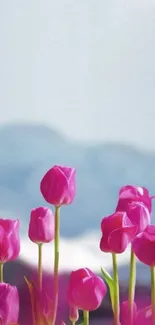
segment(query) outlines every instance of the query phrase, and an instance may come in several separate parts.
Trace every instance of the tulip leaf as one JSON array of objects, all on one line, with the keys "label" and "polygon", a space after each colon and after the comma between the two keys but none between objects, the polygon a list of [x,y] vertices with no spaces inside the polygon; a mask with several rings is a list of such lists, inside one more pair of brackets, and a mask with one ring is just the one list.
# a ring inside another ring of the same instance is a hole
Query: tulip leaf
[{"label": "tulip leaf", "polygon": [[110,295],[112,307],[113,310],[114,304],[114,283],[113,279],[107,271],[101,267],[102,276],[103,278],[106,282],[109,288]]}]

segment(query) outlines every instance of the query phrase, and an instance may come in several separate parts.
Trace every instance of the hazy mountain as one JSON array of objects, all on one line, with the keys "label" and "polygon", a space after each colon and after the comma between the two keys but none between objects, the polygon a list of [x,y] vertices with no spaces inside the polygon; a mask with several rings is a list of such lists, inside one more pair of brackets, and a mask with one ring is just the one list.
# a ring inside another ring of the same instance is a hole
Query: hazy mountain
[{"label": "hazy mountain", "polygon": [[74,203],[70,206],[62,209],[61,224],[62,236],[70,236],[78,234],[89,229],[99,229],[102,216],[112,213],[115,206],[119,187],[127,183],[143,185],[148,187],[153,195],[155,192],[155,154],[146,152],[138,151],[137,149],[117,143],[103,143],[102,145],[90,146],[82,145],[78,143],[69,141],[55,131],[42,125],[24,125],[9,124],[0,128],[0,146],[1,150],[0,169],[0,207],[1,215],[8,216],[19,217],[22,221],[22,230],[25,232],[29,218],[30,210],[38,205],[47,205],[40,194],[39,187],[40,181],[46,170],[54,164],[67,164],[77,168],[77,196]]}]

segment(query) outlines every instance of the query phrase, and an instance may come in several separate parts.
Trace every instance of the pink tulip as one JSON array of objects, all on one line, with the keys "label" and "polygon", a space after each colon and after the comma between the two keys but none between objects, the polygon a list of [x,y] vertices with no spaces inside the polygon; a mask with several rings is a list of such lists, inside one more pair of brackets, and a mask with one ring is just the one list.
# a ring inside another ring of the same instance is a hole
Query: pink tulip
[{"label": "pink tulip", "polygon": [[79,318],[79,313],[77,308],[75,307],[70,307],[69,314],[69,318],[72,322],[76,322]]},{"label": "pink tulip", "polygon": [[[130,325],[130,311],[128,305],[129,307],[128,301],[123,301],[125,302],[122,302],[120,311],[120,315],[121,325]],[[135,302],[134,301],[133,308],[133,323],[134,325],[136,320],[137,314],[137,306]]]},{"label": "pink tulip", "polygon": [[143,203],[148,209],[151,214],[152,208],[152,201],[148,191],[145,187],[141,187],[129,185],[122,187],[119,192],[119,198],[118,203],[116,209],[116,211],[127,211],[128,205],[128,204],[133,202],[134,201]]},{"label": "pink tulip", "polygon": [[18,257],[20,250],[19,228],[19,220],[1,219],[0,220],[0,262],[3,263],[9,261],[14,260]]},{"label": "pink tulip", "polygon": [[127,211],[127,215],[133,225],[137,226],[137,234],[145,230],[146,227],[150,224],[151,218],[150,213],[146,206],[143,203],[139,202],[131,202],[133,203],[129,204],[126,213]]},{"label": "pink tulip", "polygon": [[136,237],[133,242],[133,251],[139,260],[143,263],[150,266],[155,266],[155,226],[153,225],[149,225],[145,230],[145,231],[136,236]]},{"label": "pink tulip", "polygon": [[54,216],[52,212],[49,208],[43,207],[39,207],[37,208],[32,210],[31,213],[29,227],[29,236],[30,240],[39,244],[40,243],[47,243],[51,242],[54,238],[55,228],[54,224],[55,226]]},{"label": "pink tulip", "polygon": [[0,283],[0,324],[4,325],[8,325],[15,324],[18,322],[19,308],[19,298],[17,288],[8,284],[4,283]]},{"label": "pink tulip", "polygon": [[55,165],[57,166],[52,167],[47,173],[46,173],[41,182],[40,187],[41,192],[44,198],[47,202],[56,206],[67,205],[72,203],[76,194],[76,185],[75,180],[76,172],[75,168],[64,167]]},{"label": "pink tulip", "polygon": [[100,249],[105,252],[118,253],[118,254],[124,252],[130,242],[134,239],[137,229],[137,227],[133,225],[127,216],[128,215],[124,212],[117,212],[112,215],[107,217],[104,217],[101,224],[102,237],[100,243]]},{"label": "pink tulip", "polygon": [[136,321],[134,325],[152,325],[153,321],[152,323],[152,305],[147,307],[146,307],[138,311]]},{"label": "pink tulip", "polygon": [[95,275],[92,271],[87,268],[82,268],[72,272],[70,276],[69,286],[68,291],[68,302],[70,306],[71,307],[75,307],[75,308],[89,311],[97,309],[100,305],[107,291],[104,281],[99,277]]}]

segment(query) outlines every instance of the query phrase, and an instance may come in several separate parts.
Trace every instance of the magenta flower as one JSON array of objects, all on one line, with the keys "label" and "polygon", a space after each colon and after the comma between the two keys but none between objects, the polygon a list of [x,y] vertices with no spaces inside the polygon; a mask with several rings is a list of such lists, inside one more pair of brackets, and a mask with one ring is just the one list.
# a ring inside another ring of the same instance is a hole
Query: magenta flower
[{"label": "magenta flower", "polygon": [[146,227],[150,224],[151,218],[150,213],[146,206],[143,203],[139,202],[132,202],[132,203],[128,205],[127,211],[127,215],[133,225],[137,226],[137,234],[145,230]]},{"label": "magenta flower", "polygon": [[78,308],[74,307],[70,307],[69,314],[69,318],[72,322],[76,322],[79,318],[79,315]]},{"label": "magenta flower", "polygon": [[100,305],[107,291],[106,286],[103,280],[99,277],[95,275],[92,271],[87,268],[82,268],[75,271],[71,272],[68,290],[68,302],[70,306],[71,307],[75,307],[75,308],[89,311],[97,309]]},{"label": "magenta flower", "polygon": [[8,261],[15,260],[18,256],[20,251],[20,247],[19,228],[19,220],[1,219],[0,220],[0,263],[3,263]]},{"label": "magenta flower", "polygon": [[35,209],[34,209],[31,211],[29,227],[29,236],[30,240],[36,243],[47,243],[51,242],[54,238],[55,229],[55,225],[54,216],[52,212],[49,208],[43,207],[39,207]]},{"label": "magenta flower", "polygon": [[127,211],[128,205],[134,201],[143,203],[148,209],[151,214],[152,208],[152,201],[148,191],[145,187],[141,187],[129,185],[122,187],[119,192],[119,198],[118,203],[116,209],[116,211]]},{"label": "magenta flower", "polygon": [[[128,301],[125,301],[121,303],[120,315],[121,325],[130,325],[130,316],[129,305]],[[135,302],[134,301],[133,308],[133,324],[135,325],[135,323],[137,316],[137,306]]]},{"label": "magenta flower", "polygon": [[105,252],[118,253],[118,254],[124,252],[127,247],[129,243],[131,243],[135,236],[137,229],[137,227],[133,225],[127,216],[128,215],[124,212],[117,212],[112,215],[107,217],[104,217],[101,223],[102,239],[101,237],[100,245],[100,249]]},{"label": "magenta flower", "polygon": [[153,225],[149,225],[145,230],[145,231],[136,236],[136,237],[133,242],[133,251],[139,260],[143,263],[150,266],[155,266],[155,226]]},{"label": "magenta flower", "polygon": [[19,310],[19,298],[17,288],[8,284],[4,283],[0,283],[0,324],[5,325],[17,324],[18,320]]},{"label": "magenta flower", "polygon": [[135,323],[133,324],[136,325],[151,325],[153,324],[152,315],[152,305],[148,306],[138,311]]},{"label": "magenta flower", "polygon": [[52,167],[47,173],[46,173],[41,182],[40,187],[41,192],[44,198],[47,202],[56,206],[67,205],[72,203],[76,194],[76,184],[75,180],[76,172],[75,168],[64,167],[55,165],[57,166]]}]

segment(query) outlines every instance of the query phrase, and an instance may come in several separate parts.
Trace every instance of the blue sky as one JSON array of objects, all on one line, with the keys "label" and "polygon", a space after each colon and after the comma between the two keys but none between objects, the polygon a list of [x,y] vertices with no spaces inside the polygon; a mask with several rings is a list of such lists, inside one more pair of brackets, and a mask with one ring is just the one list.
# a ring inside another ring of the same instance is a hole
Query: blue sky
[{"label": "blue sky", "polygon": [[55,0],[9,0],[0,2],[0,38],[1,42],[0,61],[0,123],[15,121],[41,122],[62,131],[69,137],[82,141],[121,141],[149,149],[155,149],[155,21],[155,2],[151,0],[128,0],[124,1],[100,0]]}]

